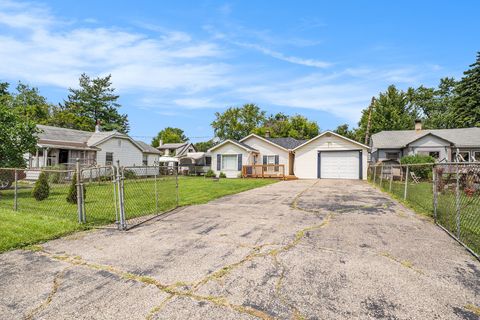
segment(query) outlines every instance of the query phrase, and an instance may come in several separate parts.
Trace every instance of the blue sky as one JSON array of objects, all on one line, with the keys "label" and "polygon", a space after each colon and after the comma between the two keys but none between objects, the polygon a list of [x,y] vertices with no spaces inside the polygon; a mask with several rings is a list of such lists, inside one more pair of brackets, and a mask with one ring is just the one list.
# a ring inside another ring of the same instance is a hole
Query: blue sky
[{"label": "blue sky", "polygon": [[51,102],[58,103],[66,97],[68,87],[75,87],[82,71],[92,76],[112,74],[113,84],[120,96],[121,112],[128,113],[131,126],[131,135],[149,142],[158,131],[167,126],[181,127],[193,141],[205,140],[214,135],[210,125],[216,111],[250,102],[256,103],[269,113],[301,114],[318,122],[322,130],[331,129],[342,123],[357,124],[361,109],[367,106],[371,98],[391,84],[404,88],[421,85],[434,86],[441,77],[451,76],[459,78],[480,49],[480,1],[182,1],[56,1],[28,2],[0,0],[0,80],[15,83],[20,80],[38,88]]}]

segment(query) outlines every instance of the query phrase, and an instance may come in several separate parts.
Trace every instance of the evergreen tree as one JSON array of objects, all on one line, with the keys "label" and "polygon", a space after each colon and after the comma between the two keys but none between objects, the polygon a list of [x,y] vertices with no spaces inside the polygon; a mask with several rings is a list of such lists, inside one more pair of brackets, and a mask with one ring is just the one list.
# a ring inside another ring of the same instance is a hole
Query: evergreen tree
[{"label": "evergreen tree", "polygon": [[[78,200],[77,189],[77,172],[74,172],[69,189],[66,199],[67,202],[72,204],[76,204]],[[85,185],[82,185],[83,189],[83,197],[85,200],[86,196],[86,190]]]},{"label": "evergreen tree", "polygon": [[41,172],[38,179],[35,183],[35,185],[32,191],[32,195],[37,201],[41,201],[47,199],[49,196],[50,188],[49,186],[47,174],[45,172]]},{"label": "evergreen tree", "polygon": [[457,127],[480,127],[480,51],[477,54],[476,62],[472,64],[468,70],[464,72],[464,76],[458,83],[456,90],[457,96],[454,103],[451,116],[453,121]]},{"label": "evergreen tree", "polygon": [[70,93],[66,102],[54,111],[54,118],[52,123],[66,127],[90,131],[93,131],[98,119],[105,131],[116,130],[125,133],[129,130],[127,115],[118,113],[118,108],[122,107],[117,101],[119,96],[114,93],[115,89],[112,88],[111,75],[91,79],[87,74],[81,74],[79,81],[80,89],[69,88]]}]

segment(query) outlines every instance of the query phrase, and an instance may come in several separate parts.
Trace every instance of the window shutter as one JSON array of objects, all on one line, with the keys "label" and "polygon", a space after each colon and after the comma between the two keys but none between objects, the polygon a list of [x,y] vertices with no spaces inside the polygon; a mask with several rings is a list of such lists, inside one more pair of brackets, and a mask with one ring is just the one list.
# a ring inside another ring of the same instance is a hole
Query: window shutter
[{"label": "window shutter", "polygon": [[279,163],[279,155],[275,155],[275,164],[278,165]]},{"label": "window shutter", "polygon": [[221,169],[221,154],[217,154],[217,171],[220,171]]},{"label": "window shutter", "polygon": [[238,158],[237,156],[238,162],[238,171],[241,171],[242,169],[242,154],[238,154]]},{"label": "window shutter", "polygon": [[279,172],[279,166],[277,166],[279,163],[279,155],[275,155],[275,163],[276,167],[275,165],[274,170],[276,172]]},{"label": "window shutter", "polygon": [[263,163],[264,165],[267,164],[267,156],[264,155],[263,158]]}]

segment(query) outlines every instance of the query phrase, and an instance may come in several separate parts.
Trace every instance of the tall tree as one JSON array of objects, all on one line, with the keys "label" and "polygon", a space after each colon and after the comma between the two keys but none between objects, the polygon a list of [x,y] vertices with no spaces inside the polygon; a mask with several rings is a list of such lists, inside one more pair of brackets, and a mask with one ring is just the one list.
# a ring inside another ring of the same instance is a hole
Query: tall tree
[{"label": "tall tree", "polygon": [[271,137],[291,137],[297,139],[310,139],[318,135],[319,131],[319,125],[314,121],[309,121],[306,117],[299,115],[289,116],[283,113],[278,113],[268,117],[261,126],[254,129],[253,132],[259,135],[265,135],[267,130],[269,131]]},{"label": "tall tree", "polygon": [[[391,84],[385,92],[379,94],[379,98],[375,99],[373,110],[371,113],[371,120],[370,135],[385,130],[400,130],[413,129],[414,125],[414,121],[418,116],[418,112],[414,106],[410,103],[408,95]],[[369,116],[369,108],[362,110],[362,114],[358,128],[355,132],[356,140],[359,141],[363,141],[365,137]]]},{"label": "tall tree", "polygon": [[161,139],[163,143],[178,143],[187,141],[188,139],[185,135],[183,130],[179,128],[167,127],[159,132],[156,137],[153,138],[151,145],[154,147],[158,147]]},{"label": "tall tree", "polygon": [[97,121],[99,121],[105,130],[117,130],[126,134],[129,130],[128,118],[126,114],[120,114],[118,110],[121,106],[117,101],[119,96],[115,94],[115,90],[112,86],[111,75],[104,77],[91,78],[85,74],[81,74],[79,81],[79,89],[70,88],[68,98],[60,108],[54,112],[54,116],[61,118],[52,120],[55,123],[64,123],[64,126],[90,131],[94,130]]},{"label": "tall tree", "polygon": [[246,104],[241,107],[231,107],[222,113],[218,112],[214,113],[216,118],[211,124],[214,130],[215,135],[221,139],[236,139],[238,140],[246,136],[254,131],[254,129],[262,125],[265,120],[265,112],[261,110],[256,104]]},{"label": "tall tree", "polygon": [[36,128],[34,123],[21,118],[12,111],[10,107],[0,103],[0,167],[21,167],[25,166],[25,161],[23,157],[25,153],[33,151],[35,147],[37,139],[35,135],[36,133]]},{"label": "tall tree", "polygon": [[38,88],[32,87],[22,83],[20,81],[16,88],[16,92],[13,96],[12,105],[14,112],[26,121],[30,120],[38,124],[47,124],[49,120],[50,116],[50,112],[52,105],[48,103],[46,98],[39,94]]},{"label": "tall tree", "polygon": [[457,94],[452,111],[452,118],[457,127],[480,127],[480,52],[477,52],[476,62],[469,66],[470,68],[464,72],[464,76],[458,83],[455,90]]}]

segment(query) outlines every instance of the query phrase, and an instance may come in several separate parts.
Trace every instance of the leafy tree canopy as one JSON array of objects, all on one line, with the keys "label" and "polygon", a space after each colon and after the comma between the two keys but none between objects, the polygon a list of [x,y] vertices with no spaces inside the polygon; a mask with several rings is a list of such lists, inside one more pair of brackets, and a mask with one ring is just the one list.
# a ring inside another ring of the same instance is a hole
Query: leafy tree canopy
[{"label": "leafy tree canopy", "polygon": [[117,111],[121,106],[117,101],[119,96],[115,94],[115,90],[112,86],[111,75],[104,77],[90,78],[87,74],[82,74],[79,79],[79,89],[70,88],[68,97],[64,104],[54,110],[52,122],[53,124],[71,128],[89,131],[93,131],[98,119],[105,131],[117,130],[126,134],[129,130],[128,118],[126,114],[121,114]]},{"label": "leafy tree canopy", "polygon": [[209,141],[202,142],[198,142],[194,144],[195,148],[198,152],[205,152],[209,149],[213,147],[216,143],[212,140],[207,140]]},{"label": "leafy tree canopy", "polygon": [[265,111],[263,111],[255,104],[246,104],[241,107],[231,107],[222,113],[218,112],[214,113],[216,118],[211,124],[214,130],[215,135],[221,139],[234,139],[239,140],[252,132],[263,124],[265,120]]},{"label": "leafy tree canopy", "polygon": [[35,136],[36,132],[35,124],[31,121],[26,121],[13,112],[10,108],[3,104],[0,104],[0,167],[25,167],[25,161],[23,157],[24,153],[32,152],[35,148],[37,140]]},{"label": "leafy tree canopy", "polygon": [[160,139],[161,141],[162,139],[163,143],[178,143],[187,141],[188,139],[185,135],[183,130],[179,128],[167,127],[159,132],[156,137],[153,138],[151,145],[154,147],[158,147],[160,143]]}]

